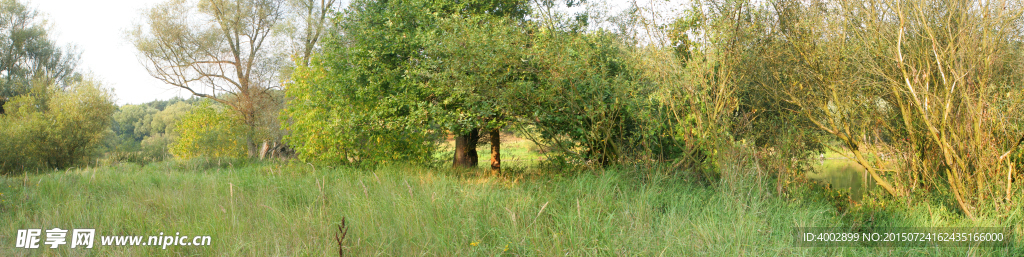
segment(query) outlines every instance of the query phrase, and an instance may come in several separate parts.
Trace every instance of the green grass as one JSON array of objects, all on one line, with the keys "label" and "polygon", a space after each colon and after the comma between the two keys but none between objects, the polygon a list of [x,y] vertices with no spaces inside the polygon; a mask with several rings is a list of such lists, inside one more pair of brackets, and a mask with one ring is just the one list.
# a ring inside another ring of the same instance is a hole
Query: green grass
[{"label": "green grass", "polygon": [[[325,169],[308,165],[286,165],[275,163],[225,164],[198,164],[169,161],[142,166],[131,165],[63,171],[47,174],[0,178],[0,252],[0,256],[47,255],[128,256],[328,256],[337,253],[333,232],[344,216],[350,228],[344,247],[350,256],[382,255],[475,256],[591,256],[624,255],[637,256],[735,256],[758,255],[783,256],[862,255],[1004,256],[1022,254],[1021,248],[793,248],[791,228],[804,226],[849,227],[869,219],[878,226],[986,226],[1007,225],[1022,219],[1019,204],[1009,217],[966,221],[941,206],[924,204],[907,207],[892,207],[892,202],[866,203],[872,211],[840,212],[817,191],[802,188],[785,197],[772,194],[775,187],[744,167],[727,167],[720,183],[710,187],[698,186],[663,174],[628,170],[583,171],[577,174],[522,177],[490,177],[399,166],[371,170]],[[100,235],[154,235],[158,234],[211,235],[214,245],[202,247],[186,246],[100,246],[98,237],[94,249],[12,249],[16,229],[52,228],[95,228]]]},{"label": "green grass", "polygon": [[[510,134],[502,134],[501,155],[502,167],[510,167],[514,169],[520,169],[537,166],[541,161],[545,159],[544,155],[536,152],[537,145],[528,139],[516,137]],[[454,140],[450,140],[440,144],[434,155],[434,159],[446,160],[450,160],[454,153]],[[477,149],[479,158],[478,167],[489,169],[491,151],[489,143],[479,143]],[[450,161],[445,164],[451,165]]]}]

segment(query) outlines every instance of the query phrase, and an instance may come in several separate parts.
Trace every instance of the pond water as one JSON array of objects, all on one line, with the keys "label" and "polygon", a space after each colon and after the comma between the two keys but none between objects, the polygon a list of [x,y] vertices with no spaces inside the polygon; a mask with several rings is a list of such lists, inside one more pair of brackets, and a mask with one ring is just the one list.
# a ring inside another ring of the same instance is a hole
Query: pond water
[{"label": "pond water", "polygon": [[[830,184],[834,190],[844,190],[850,193],[852,200],[860,202],[867,190],[875,186],[874,180],[870,179],[862,166],[851,160],[844,158],[828,158],[824,160],[817,162],[814,166],[815,171],[806,174],[809,179],[823,183]],[[867,180],[867,185],[864,184]]]}]

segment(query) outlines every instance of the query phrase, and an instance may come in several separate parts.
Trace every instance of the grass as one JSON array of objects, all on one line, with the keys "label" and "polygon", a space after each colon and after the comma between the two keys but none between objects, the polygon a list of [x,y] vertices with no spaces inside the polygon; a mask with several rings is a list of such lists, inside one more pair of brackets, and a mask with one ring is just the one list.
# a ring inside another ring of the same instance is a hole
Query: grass
[{"label": "grass", "polygon": [[[839,227],[864,226],[866,220],[877,226],[1005,226],[1021,221],[1019,204],[1010,217],[969,222],[939,205],[922,204],[899,208],[891,202],[867,202],[859,212],[841,211],[812,188],[799,189],[786,196],[771,194],[775,187],[740,164],[724,167],[722,181],[710,187],[698,186],[661,173],[619,169],[580,172],[571,176],[491,177],[406,166],[396,166],[370,170],[334,169],[276,163],[202,163],[169,161],[142,166],[127,164],[109,167],[70,170],[46,174],[0,178],[0,235],[0,256],[42,255],[107,256],[329,256],[338,252],[333,233],[344,216],[349,229],[344,248],[349,256],[383,255],[476,256],[608,256],[743,256],[752,255],[811,256],[916,255],[951,256],[1010,256],[1024,253],[1020,248],[793,248],[792,227]],[[100,236],[174,234],[212,236],[213,246],[99,246],[98,236],[94,249],[12,249],[16,229],[95,228]]]},{"label": "grass", "polygon": [[[537,145],[528,139],[519,137],[509,133],[502,133],[501,154],[502,167],[522,168],[535,166],[545,159],[544,155],[536,152]],[[489,169],[491,151],[489,143],[482,143],[477,146],[478,157],[479,155],[478,167]],[[437,159],[450,159],[454,153],[454,139],[450,139],[440,144],[438,151],[433,155]]]}]

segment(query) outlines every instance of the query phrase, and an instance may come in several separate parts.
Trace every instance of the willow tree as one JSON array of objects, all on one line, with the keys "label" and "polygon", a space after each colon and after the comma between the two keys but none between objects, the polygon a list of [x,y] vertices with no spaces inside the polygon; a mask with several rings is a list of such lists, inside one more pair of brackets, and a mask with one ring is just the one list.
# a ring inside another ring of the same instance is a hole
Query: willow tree
[{"label": "willow tree", "polygon": [[[274,91],[281,89],[281,72],[287,65],[287,54],[294,53],[296,62],[304,64],[316,46],[334,7],[334,1],[321,1],[307,0],[286,2],[282,0],[201,0],[197,1],[171,0],[145,11],[143,23],[130,31],[129,38],[138,50],[140,58],[150,75],[168,84],[228,106],[237,114],[244,126],[249,156],[255,156],[257,148],[256,141],[277,140],[276,129],[278,124],[276,110],[280,108],[281,97],[275,97]],[[295,26],[283,26],[284,22],[298,20]],[[290,49],[288,43],[290,37],[296,43]]]},{"label": "willow tree", "polygon": [[[1004,164],[1001,155],[1014,149],[1024,132],[1019,125],[1024,119],[1019,110],[1022,104],[1019,92],[1024,78],[1020,64],[1024,60],[1020,48],[1024,42],[1024,8],[1015,1],[987,1],[983,2],[961,1],[892,1],[864,7],[852,3],[843,7],[851,13],[860,13],[856,18],[866,24],[863,30],[850,29],[866,51],[860,69],[866,77],[878,78],[872,85],[884,92],[886,102],[897,115],[899,123],[890,127],[898,129],[894,136],[904,136],[907,140],[898,146],[913,150],[913,155],[901,165],[911,171],[909,180],[915,182],[933,177],[944,178],[957,204],[965,214],[973,219],[973,211],[982,201],[1008,202],[1013,167]],[[999,187],[1005,187],[1005,198],[1000,192]],[[874,18],[873,13],[889,18]]]},{"label": "willow tree", "polygon": [[40,13],[15,0],[1,0],[0,5],[0,115],[5,113],[4,104],[16,96],[28,93],[32,90],[33,79],[41,79],[53,81],[55,85],[62,88],[72,84],[81,78],[75,73],[78,62],[79,54],[70,47],[61,47],[49,37],[49,32],[45,21]]},{"label": "willow tree", "polygon": [[757,51],[763,54],[759,60],[773,69],[760,79],[768,95],[790,104],[785,108],[842,143],[842,152],[848,152],[885,191],[894,196],[906,197],[914,190],[928,190],[941,185],[949,188],[953,201],[965,215],[972,218],[977,205],[986,200],[997,204],[1008,201],[1014,165],[1009,164],[1005,153],[1013,152],[1022,133],[1019,90],[1021,81],[1022,9],[1010,1],[992,1],[977,3],[966,1],[893,1],[864,2],[840,1],[833,4],[809,4],[798,1],[777,1],[770,12],[777,16],[765,22],[767,34],[759,40],[766,46]]},{"label": "willow tree", "polygon": [[308,65],[310,58],[318,47],[322,36],[326,34],[330,26],[329,22],[338,9],[338,1],[334,0],[287,0],[287,6],[291,14],[286,20],[288,35],[291,35],[294,62],[300,65]]},{"label": "willow tree", "polygon": [[282,18],[281,1],[253,0],[206,0],[195,2],[175,0],[155,6],[144,14],[144,25],[138,25],[131,32],[130,39],[140,53],[140,58],[150,75],[168,84],[188,91],[196,96],[208,98],[231,107],[237,113],[247,128],[247,142],[250,156],[255,155],[256,143],[257,114],[277,80],[275,76],[279,61],[271,55],[273,38],[272,29]]}]

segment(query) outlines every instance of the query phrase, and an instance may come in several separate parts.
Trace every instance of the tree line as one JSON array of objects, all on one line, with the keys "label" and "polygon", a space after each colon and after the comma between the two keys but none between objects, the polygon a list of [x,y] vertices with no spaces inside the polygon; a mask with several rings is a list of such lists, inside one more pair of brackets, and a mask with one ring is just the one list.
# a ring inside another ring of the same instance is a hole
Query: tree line
[{"label": "tree line", "polygon": [[716,180],[720,151],[746,141],[759,150],[759,162],[777,177],[780,193],[788,182],[810,170],[810,155],[830,150],[846,155],[864,167],[869,177],[890,196],[945,195],[968,218],[983,207],[990,211],[1012,203],[1012,185],[1022,159],[1022,46],[1024,31],[1023,8],[1014,1],[752,1],[697,1],[672,14],[659,11],[657,6],[636,7],[602,21],[598,12],[559,13],[555,7],[582,4],[574,2],[479,1],[475,2],[399,1],[353,1],[335,20],[336,26],[308,66],[299,67],[285,93],[290,99],[285,109],[287,139],[295,145],[300,159],[352,164],[429,160],[435,144],[453,133],[456,147],[452,162],[455,167],[476,167],[475,144],[480,137],[491,137],[492,171],[500,173],[499,130],[513,128],[554,149],[548,157],[568,163],[597,166],[643,163],[661,164],[705,180]]},{"label": "tree line", "polygon": [[[501,174],[501,132],[513,131],[541,145],[551,167],[573,168],[642,165],[709,182],[719,179],[723,153],[738,147],[751,148],[760,167],[776,178],[778,192],[810,170],[812,156],[831,150],[856,161],[886,194],[897,197],[941,195],[968,217],[1012,204],[1012,187],[1023,159],[1022,103],[1024,8],[1014,1],[906,0],[859,1],[733,0],[636,4],[616,14],[600,9],[601,2],[498,0],[444,1],[410,0],[355,0],[343,8],[333,1],[204,0],[167,2],[149,9],[128,36],[152,76],[209,101],[189,101],[189,109],[124,106],[113,115],[115,136],[126,150],[153,146],[174,157],[225,156],[256,158],[271,145],[288,147],[299,161],[341,165],[371,166],[399,162],[437,164],[438,145],[452,138],[456,149],[443,160],[446,167],[478,167],[477,145],[491,146],[491,173]],[[66,72],[75,68],[28,68],[46,64],[74,64],[75,55],[60,51],[39,60],[20,62],[1,76],[15,86],[4,85],[4,121],[29,118],[27,105],[45,117],[39,97],[25,70],[48,74],[53,94],[76,92],[90,81]],[[102,109],[90,117],[110,116],[113,109]],[[177,124],[160,123],[173,116]],[[97,122],[98,132],[110,122]]]}]

